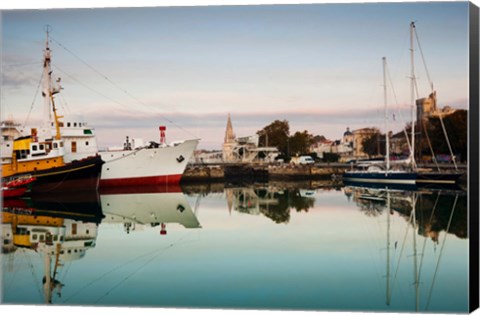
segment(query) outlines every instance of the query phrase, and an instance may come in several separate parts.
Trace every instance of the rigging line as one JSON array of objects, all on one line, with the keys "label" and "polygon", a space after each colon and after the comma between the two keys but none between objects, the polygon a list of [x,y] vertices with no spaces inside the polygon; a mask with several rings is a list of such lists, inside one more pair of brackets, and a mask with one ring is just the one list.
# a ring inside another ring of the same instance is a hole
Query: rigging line
[{"label": "rigging line", "polygon": [[66,282],[64,281],[66,277],[66,276],[68,273],[72,264],[71,265],[71,261],[68,265],[69,266],[65,269],[62,269],[63,273],[62,271],[61,281],[62,283]]},{"label": "rigging line", "polygon": [[423,125],[424,132],[426,136],[427,142],[429,146],[433,161],[434,161],[438,171],[440,171],[440,168],[436,158],[435,157],[435,153],[433,149],[433,147],[431,143],[430,137],[427,130],[426,125],[424,120],[422,120],[422,127]]},{"label": "rigging line", "polygon": [[26,251],[22,251],[25,259],[27,262],[27,264],[30,268],[35,285],[36,283],[36,288],[40,296],[43,296],[42,291],[40,288],[40,285],[38,281],[37,276],[35,272],[34,267],[32,263],[28,257],[26,253]]},{"label": "rigging line", "polygon": [[[148,109],[152,109],[151,107],[147,105],[137,98],[131,94],[126,90],[114,82],[105,75],[100,72],[77,55],[57,41],[54,38],[50,37],[55,43],[65,50],[71,54],[89,68],[100,76],[106,80],[115,87],[120,90],[134,100]],[[175,123],[171,120],[165,116],[159,113],[158,110],[154,109],[160,117],[161,117],[171,124],[184,131],[190,134],[191,136],[196,137],[194,134]]]},{"label": "rigging line", "polygon": [[415,35],[417,42],[418,46],[422,59],[425,69],[427,77],[431,90],[432,91],[434,90],[433,83],[430,76],[425,59],[421,46],[418,34],[415,28]]},{"label": "rigging line", "polygon": [[[137,269],[128,275],[120,281],[110,289],[102,296],[95,301],[94,303],[98,303],[100,301],[106,296],[108,295],[126,281],[131,277],[137,273],[155,259],[157,258],[166,251],[176,245],[176,243],[171,243],[169,246],[159,249],[157,253],[153,257],[148,260],[142,265]],[[187,235],[188,234],[184,234],[181,238],[179,238],[176,242],[182,241]]]},{"label": "rigging line", "polygon": [[117,101],[98,91],[85,84],[71,75],[66,72],[60,68],[56,65],[54,65],[55,68],[66,75],[73,80],[91,91],[109,100],[118,105],[120,105],[128,109],[131,108],[127,105]]},{"label": "rigging line", "polygon": [[[390,83],[391,90],[394,97],[397,108],[399,107],[398,101],[391,76],[388,66],[387,67],[387,75],[389,79]],[[409,151],[411,151],[411,146],[410,141],[406,128],[403,128],[403,131],[405,136]],[[399,111],[402,121],[406,121],[405,120],[402,114],[402,111]]]},{"label": "rigging line", "polygon": [[77,295],[82,291],[96,282],[100,280],[106,276],[122,268],[127,265],[147,256],[154,254],[160,250],[168,248],[169,247],[164,247],[166,248],[156,249],[154,250],[144,254],[138,256],[125,262],[125,263],[119,265],[106,272],[90,282],[78,290],[70,296],[63,301],[66,302]]},{"label": "rigging line", "polygon": [[81,58],[70,50],[64,46],[52,37],[50,37],[50,39],[62,48],[68,52],[80,61],[89,68],[100,76],[108,81],[113,85],[119,89],[123,91],[127,94],[129,94],[119,86],[112,81],[106,76],[94,68]]},{"label": "rigging line", "polygon": [[34,97],[31,104],[30,109],[24,122],[23,127],[24,129],[27,123],[30,118],[30,116],[32,112],[35,102],[36,99],[38,95],[38,91],[39,92],[43,77],[43,73],[42,73],[39,81],[37,87]]},{"label": "rigging line", "polygon": [[443,240],[436,266],[431,286],[429,292],[429,294],[425,308],[425,310],[428,310],[431,300],[431,298],[435,281],[438,273],[440,262],[448,234],[453,216],[453,215],[455,211],[459,195],[457,193],[456,195],[452,209],[452,210],[448,223],[447,228],[445,232],[445,236]]},{"label": "rigging line", "polygon": [[[426,245],[427,239],[427,237],[425,237],[422,250],[421,259],[419,268],[419,272],[418,279],[421,279],[421,273],[423,262]],[[432,209],[432,212],[429,219],[429,224],[431,224],[433,217],[434,214],[440,198],[441,193],[440,191],[437,195],[437,196],[436,200]]]},{"label": "rigging line", "polygon": [[407,228],[405,232],[404,238],[398,259],[397,264],[397,266],[394,277],[394,282],[397,278],[397,276],[400,264],[400,260],[402,256],[404,250],[405,244],[409,229],[410,229],[410,223],[412,222],[414,211],[415,213],[415,209],[413,208],[411,212],[410,217],[407,223]]},{"label": "rigging line", "polygon": [[459,170],[458,169],[455,156],[454,156],[450,142],[443,120],[442,116],[440,114],[439,117],[444,134],[446,139],[447,143],[452,159],[452,160],[454,164],[455,170]]},{"label": "rigging line", "polygon": [[[97,299],[94,303],[98,303],[100,301],[106,296],[108,295],[131,277],[137,273],[142,269],[144,268],[160,255],[165,253],[168,250],[174,246],[178,244],[172,243],[168,246],[160,249],[153,257],[146,261],[146,262],[133,272],[128,275],[115,285],[103,295]],[[183,240],[187,235],[188,234],[184,234],[181,238],[176,241],[179,242]]]},{"label": "rigging line", "polygon": [[159,252],[154,256],[145,262],[144,264],[121,280],[104,294],[100,297],[94,302],[95,304],[102,300],[105,297],[121,285],[131,277],[137,273],[155,259],[161,254],[162,254],[167,250],[173,247],[175,245],[172,243],[166,248],[162,251]]},{"label": "rigging line", "polygon": [[29,65],[38,64],[36,65],[41,64],[42,64],[42,62],[36,61],[32,62],[25,63],[11,64],[4,64],[1,66],[6,67],[13,67]]}]

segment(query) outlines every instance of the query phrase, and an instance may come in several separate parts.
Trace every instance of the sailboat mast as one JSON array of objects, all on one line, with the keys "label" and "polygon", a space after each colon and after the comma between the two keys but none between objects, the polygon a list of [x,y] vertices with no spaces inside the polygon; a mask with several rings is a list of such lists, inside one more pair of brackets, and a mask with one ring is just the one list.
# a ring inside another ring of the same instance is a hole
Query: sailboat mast
[{"label": "sailboat mast", "polygon": [[390,203],[390,193],[388,189],[387,191],[387,264],[386,269],[387,267],[386,286],[386,305],[390,305],[391,301],[390,282],[390,214],[391,210]]},{"label": "sailboat mast", "polygon": [[386,164],[386,173],[390,169],[389,144],[388,128],[387,123],[388,118],[387,105],[387,94],[386,73],[386,57],[382,57],[383,63],[383,71],[384,91],[384,126],[385,132],[386,150],[386,154],[385,158]]},{"label": "sailboat mast", "polygon": [[416,107],[415,100],[415,78],[414,55],[414,39],[415,23],[412,21],[410,25],[410,44],[411,66],[411,120],[412,118],[411,125],[411,149],[410,156],[413,167],[415,164],[415,120],[416,113],[415,112]]}]

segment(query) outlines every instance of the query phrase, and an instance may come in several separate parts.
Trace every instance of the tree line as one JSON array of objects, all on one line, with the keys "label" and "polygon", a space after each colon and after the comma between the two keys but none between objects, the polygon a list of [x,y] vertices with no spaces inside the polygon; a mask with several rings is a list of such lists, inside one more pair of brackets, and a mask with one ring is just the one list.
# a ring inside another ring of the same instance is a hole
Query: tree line
[{"label": "tree line", "polygon": [[[429,117],[424,120],[418,121],[415,126],[415,156],[417,160],[431,160],[440,155],[450,155],[449,142],[453,154],[457,157],[457,161],[466,161],[468,153],[468,114],[467,110],[456,110],[455,112],[442,118],[442,120],[438,117]],[[369,137],[365,138],[362,142],[364,152],[370,156],[385,155],[385,134],[381,134],[378,130]],[[402,139],[406,146],[405,132],[403,131],[393,136]],[[408,124],[405,129],[406,133],[410,138],[412,127]]]},{"label": "tree line", "polygon": [[[264,147],[275,147],[279,150],[280,154],[279,158],[289,161],[291,156],[302,155],[312,155],[315,159],[316,155],[310,152],[310,148],[313,144],[326,139],[323,135],[314,135],[306,130],[296,132],[290,135],[290,128],[288,120],[276,120],[256,132],[259,137],[259,146]],[[448,144],[446,140],[441,122],[438,117],[430,117],[422,123],[417,123],[416,130],[416,138],[417,158],[424,156],[431,156],[431,147],[435,154],[449,154]],[[464,161],[467,159],[468,141],[468,114],[467,110],[458,110],[453,113],[443,118],[443,123],[451,145],[452,149],[458,160]],[[374,133],[362,141],[363,151],[370,156],[385,155],[385,136],[377,128]],[[328,153],[324,154],[324,161],[332,162],[338,159],[338,155],[333,153]],[[402,137],[406,145],[406,140],[404,134],[404,130],[392,137]],[[407,134],[411,134],[411,126],[404,127]]]}]

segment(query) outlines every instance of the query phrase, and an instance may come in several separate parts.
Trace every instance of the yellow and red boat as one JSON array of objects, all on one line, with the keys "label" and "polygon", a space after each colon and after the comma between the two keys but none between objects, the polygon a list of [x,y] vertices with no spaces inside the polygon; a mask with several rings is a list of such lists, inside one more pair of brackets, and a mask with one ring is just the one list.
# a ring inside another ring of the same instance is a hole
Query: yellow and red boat
[{"label": "yellow and red boat", "polygon": [[31,129],[30,135],[19,137],[13,140],[12,153],[10,158],[4,162],[2,157],[2,178],[6,183],[20,177],[34,177],[36,181],[32,183],[32,193],[60,192],[94,190],[98,188],[102,165],[104,163],[99,155],[93,156],[87,158],[66,163],[64,159],[65,153],[65,146],[60,132],[61,118],[57,113],[55,106],[54,97],[61,89],[58,78],[53,84],[51,65],[51,58],[49,46],[48,31],[47,33],[46,48],[44,52],[43,73],[43,89],[42,94],[45,101],[44,123],[42,131],[49,130],[51,125],[55,126],[55,136],[45,132],[40,136],[35,128]]}]

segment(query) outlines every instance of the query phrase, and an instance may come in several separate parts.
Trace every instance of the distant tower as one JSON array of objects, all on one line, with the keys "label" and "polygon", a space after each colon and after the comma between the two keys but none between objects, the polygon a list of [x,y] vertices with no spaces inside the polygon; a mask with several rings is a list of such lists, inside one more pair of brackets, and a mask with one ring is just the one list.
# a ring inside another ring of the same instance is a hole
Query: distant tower
[{"label": "distant tower", "polygon": [[352,132],[351,132],[349,127],[347,127],[346,130],[343,135],[343,143],[349,143],[353,145],[354,137]]},{"label": "distant tower", "polygon": [[226,162],[230,162],[234,161],[233,150],[236,140],[231,121],[230,114],[228,114],[227,126],[226,129],[223,146],[223,161]]}]

